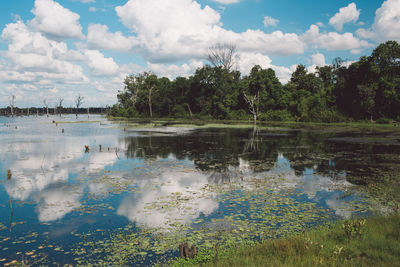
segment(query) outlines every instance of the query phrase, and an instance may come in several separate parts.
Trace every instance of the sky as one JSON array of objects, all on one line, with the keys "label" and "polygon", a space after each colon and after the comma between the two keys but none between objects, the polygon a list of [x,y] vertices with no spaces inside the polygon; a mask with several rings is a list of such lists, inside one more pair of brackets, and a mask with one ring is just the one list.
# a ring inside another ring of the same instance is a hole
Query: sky
[{"label": "sky", "polygon": [[200,67],[207,63],[206,59],[209,48],[219,43],[235,45],[237,53],[235,68],[241,71],[242,75],[247,75],[252,67],[257,64],[264,68],[272,68],[282,83],[286,83],[298,64],[304,64],[311,73],[318,66],[330,65],[335,57],[340,57],[350,64],[365,55],[369,56],[375,47],[388,40],[400,41],[400,0],[360,0],[356,1],[284,0],[277,1],[267,0],[15,0],[0,2],[0,107],[8,107],[11,95],[16,95],[15,106],[22,107],[43,106],[45,102],[54,107],[60,98],[64,99],[63,106],[74,106],[74,101],[78,94],[84,97],[83,106],[111,106],[117,102],[116,96],[118,91],[123,89],[123,80],[128,75],[151,71],[159,76],[173,79],[178,76],[190,76]]}]

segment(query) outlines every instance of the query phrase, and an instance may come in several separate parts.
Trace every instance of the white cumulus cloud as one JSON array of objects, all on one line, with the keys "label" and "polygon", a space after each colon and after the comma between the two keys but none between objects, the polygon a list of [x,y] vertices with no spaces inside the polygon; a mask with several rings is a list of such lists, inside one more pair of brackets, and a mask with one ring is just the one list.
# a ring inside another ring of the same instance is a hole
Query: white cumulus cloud
[{"label": "white cumulus cloud", "polygon": [[277,25],[279,22],[279,20],[271,17],[269,16],[265,16],[263,22],[265,27],[273,26],[277,26]]},{"label": "white cumulus cloud", "polygon": [[91,24],[88,28],[87,43],[87,47],[90,49],[99,49],[114,50],[122,52],[128,52],[134,47],[138,45],[138,40],[134,37],[126,37],[120,32],[111,33],[106,25],[95,24]]},{"label": "white cumulus cloud", "polygon": [[119,68],[118,66],[113,59],[114,58],[106,58],[100,51],[96,50],[85,50],[85,54],[87,58],[87,64],[90,69],[91,69],[92,75],[97,76],[111,76],[116,74]]},{"label": "white cumulus cloud", "polygon": [[374,23],[370,29],[366,29],[362,28],[357,31],[358,36],[362,38],[366,38],[375,40],[379,42],[383,42],[389,40],[393,40],[400,41],[400,0],[386,0],[382,5],[376,12]]},{"label": "white cumulus cloud", "polygon": [[192,60],[189,64],[185,63],[181,65],[171,64],[172,65],[158,64],[153,64],[149,62],[148,63],[147,65],[149,69],[157,75],[159,76],[166,77],[173,79],[176,77],[187,77],[193,74],[196,70],[197,69],[203,66],[203,62],[201,61]]},{"label": "white cumulus cloud", "polygon": [[320,53],[316,53],[311,56],[312,62],[312,63],[318,66],[322,66],[326,65],[325,61],[325,57],[324,55]]},{"label": "white cumulus cloud", "polygon": [[207,54],[207,48],[217,43],[225,43],[236,44],[238,51],[249,51],[283,55],[303,54],[305,46],[297,34],[276,31],[270,34],[267,34],[259,30],[248,30],[242,33],[238,33],[224,29],[220,20],[221,16],[218,12],[208,6],[203,7],[195,1],[191,0],[173,0],[169,1],[159,0],[150,1],[142,0],[129,0],[125,5],[116,7],[116,11],[122,22],[126,27],[130,29],[136,34],[139,45],[145,52],[146,58],[153,63],[168,62],[189,59],[203,59]]},{"label": "white cumulus cloud", "polygon": [[326,65],[325,58],[326,57],[322,54],[320,53],[316,53],[311,56],[311,61],[312,65],[307,68],[307,71],[310,73],[315,73],[317,67],[322,67]]},{"label": "white cumulus cloud", "polygon": [[239,54],[239,60],[238,65],[240,72],[244,75],[248,75],[252,67],[256,65],[260,66],[264,69],[270,68],[274,70],[277,77],[281,83],[287,83],[290,79],[292,72],[296,69],[296,65],[289,67],[277,66],[272,64],[272,60],[267,56],[260,53],[253,53],[243,52]]},{"label": "white cumulus cloud", "polygon": [[0,77],[7,81],[21,79],[21,81],[32,81],[52,77],[60,81],[79,83],[86,83],[88,80],[83,73],[83,70],[81,66],[72,63],[66,58],[79,59],[80,52],[68,50],[66,43],[49,40],[42,33],[32,31],[21,21],[8,24],[4,29],[1,36],[8,44],[8,49],[5,53],[5,57],[9,60],[10,65],[8,69],[1,71]]},{"label": "white cumulus cloud", "polygon": [[35,16],[30,22],[30,25],[37,30],[42,32],[52,38],[59,39],[68,39],[70,38],[81,39],[85,37],[82,33],[82,27],[79,22],[80,16],[77,14],[65,8],[58,3],[52,0],[35,0],[35,6],[32,12]]},{"label": "white cumulus cloud", "polygon": [[358,10],[355,3],[351,3],[347,6],[339,9],[339,12],[334,15],[329,21],[329,24],[333,26],[337,31],[342,31],[343,29],[343,25],[346,23],[352,22],[354,23],[358,21],[360,13],[360,10]]},{"label": "white cumulus cloud", "polygon": [[316,48],[321,48],[325,49],[329,51],[342,50],[349,50],[355,54],[359,53],[362,49],[371,47],[372,45],[365,40],[361,40],[356,37],[351,33],[346,33],[340,34],[335,32],[321,33],[320,34],[319,27],[315,25],[311,25],[310,27],[302,37],[305,42],[311,44]]}]

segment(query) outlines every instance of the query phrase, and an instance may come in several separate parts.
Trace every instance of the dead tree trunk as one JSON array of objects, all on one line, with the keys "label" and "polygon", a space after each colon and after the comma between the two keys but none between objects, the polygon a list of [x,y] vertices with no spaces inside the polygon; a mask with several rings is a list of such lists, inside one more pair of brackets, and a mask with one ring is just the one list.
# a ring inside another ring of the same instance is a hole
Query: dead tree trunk
[{"label": "dead tree trunk", "polygon": [[249,106],[249,110],[250,112],[253,116],[254,122],[254,126],[258,125],[257,124],[257,118],[259,114],[259,110],[256,100],[257,102],[257,97],[256,95],[252,96],[247,96],[245,93],[244,96],[246,102],[247,102]]},{"label": "dead tree trunk", "polygon": [[259,114],[260,99],[260,90],[258,90],[257,93],[257,114]]},{"label": "dead tree trunk", "polygon": [[14,117],[14,111],[15,99],[16,99],[15,95],[11,95],[9,99],[10,104],[11,112],[12,117]]},{"label": "dead tree trunk", "polygon": [[150,87],[149,88],[148,101],[150,116],[151,120],[152,118],[152,100],[151,102],[152,98],[152,89],[154,88]]},{"label": "dead tree trunk", "polygon": [[179,247],[180,254],[182,258],[188,258],[192,259],[197,255],[197,251],[195,246],[193,245],[190,249],[187,243],[183,243],[185,244],[180,244]]},{"label": "dead tree trunk", "polygon": [[187,105],[190,116],[191,120],[193,117],[193,115],[189,104],[187,102],[186,105]]}]

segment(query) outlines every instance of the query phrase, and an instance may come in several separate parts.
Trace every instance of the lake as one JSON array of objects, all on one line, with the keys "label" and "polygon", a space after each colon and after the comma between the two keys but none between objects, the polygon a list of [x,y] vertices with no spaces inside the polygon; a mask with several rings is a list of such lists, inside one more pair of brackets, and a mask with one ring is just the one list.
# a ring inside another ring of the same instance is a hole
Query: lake
[{"label": "lake", "polygon": [[77,120],[75,116],[51,117],[0,117],[0,171],[1,175],[0,198],[0,261],[5,264],[17,261],[35,265],[46,264],[84,264],[88,263],[126,265],[145,265],[179,256],[178,245],[184,243],[195,244],[198,250],[249,243],[302,231],[309,227],[338,219],[369,215],[375,210],[385,210],[384,206],[373,206],[358,187],[370,184],[372,177],[391,172],[400,162],[400,133],[395,131],[356,130],[348,128],[295,128],[267,127],[255,129],[249,127],[225,126],[204,127],[187,125],[150,127],[146,125],[108,121],[104,116],[80,116]]}]

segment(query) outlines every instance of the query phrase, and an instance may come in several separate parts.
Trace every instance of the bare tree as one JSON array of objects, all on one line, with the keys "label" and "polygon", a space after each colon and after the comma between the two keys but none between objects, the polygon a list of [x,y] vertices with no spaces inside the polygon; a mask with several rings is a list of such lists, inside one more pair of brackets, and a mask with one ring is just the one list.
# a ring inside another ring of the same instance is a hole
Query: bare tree
[{"label": "bare tree", "polygon": [[63,98],[59,97],[58,102],[58,109],[59,115],[61,118],[62,108],[62,104],[64,100]]},{"label": "bare tree", "polygon": [[46,112],[48,118],[49,116],[48,103],[46,97],[45,99],[44,97],[43,102],[46,108]]},{"label": "bare tree", "polygon": [[84,97],[82,97],[79,93],[75,100],[76,108],[76,119],[78,116],[78,111],[80,107],[83,103]]},{"label": "bare tree", "polygon": [[209,48],[207,59],[214,67],[221,67],[226,70],[229,71],[234,67],[236,59],[236,47],[235,45],[219,43]]},{"label": "bare tree", "polygon": [[255,127],[257,123],[257,119],[259,115],[258,103],[258,99],[257,95],[252,95],[248,96],[245,94],[244,93],[244,98],[247,103],[249,106],[249,110],[252,115],[253,115],[254,121],[254,122]]},{"label": "bare tree", "polygon": [[189,113],[191,120],[193,118],[193,114],[190,107],[189,103],[186,103],[186,104],[188,108]]},{"label": "bare tree", "polygon": [[11,114],[13,118],[14,116],[14,108],[16,96],[15,95],[11,95],[9,98],[9,102],[11,110]]}]

